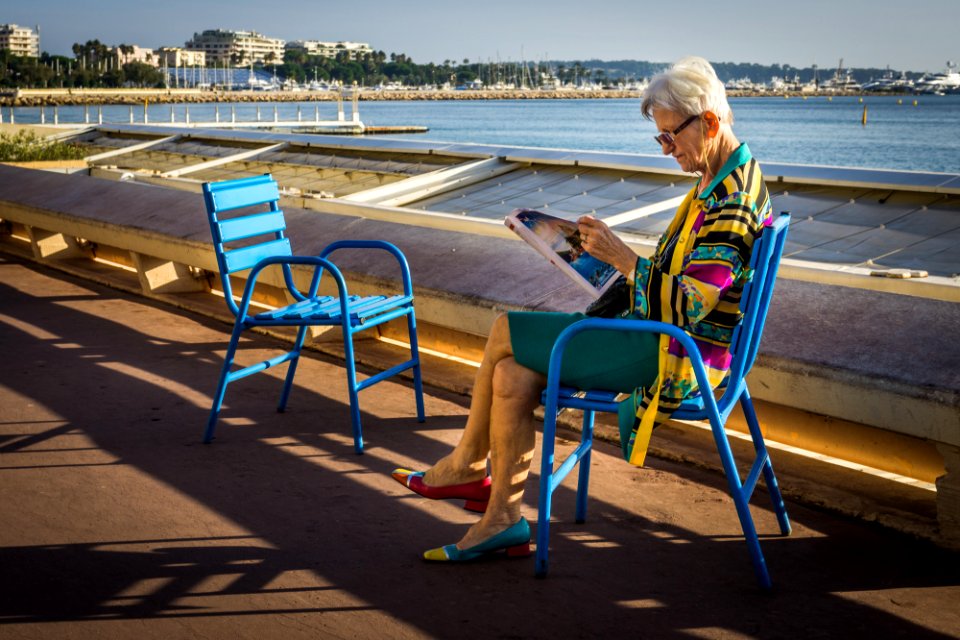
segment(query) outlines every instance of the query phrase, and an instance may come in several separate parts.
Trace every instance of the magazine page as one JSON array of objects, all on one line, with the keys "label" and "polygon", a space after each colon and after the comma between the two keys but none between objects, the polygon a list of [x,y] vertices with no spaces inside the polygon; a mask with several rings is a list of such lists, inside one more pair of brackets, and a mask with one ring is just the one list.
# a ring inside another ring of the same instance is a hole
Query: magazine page
[{"label": "magazine page", "polygon": [[573,280],[596,298],[600,296],[616,279],[618,272],[614,267],[593,257],[583,249],[577,223],[529,209],[517,209],[505,218],[505,224]]}]

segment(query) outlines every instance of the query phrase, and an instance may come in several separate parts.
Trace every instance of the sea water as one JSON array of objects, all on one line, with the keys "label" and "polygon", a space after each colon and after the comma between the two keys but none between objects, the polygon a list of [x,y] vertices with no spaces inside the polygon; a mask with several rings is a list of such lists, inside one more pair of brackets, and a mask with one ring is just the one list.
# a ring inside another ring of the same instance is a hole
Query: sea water
[{"label": "sea water", "polygon": [[[956,126],[960,115],[960,95],[946,96],[882,96],[852,97],[731,98],[730,103],[735,116],[734,131],[741,140],[748,142],[759,161],[960,173],[960,135]],[[609,100],[539,100],[415,102],[361,102],[361,119],[369,125],[414,124],[430,127],[428,133],[403,138],[650,154],[660,154],[660,145],[654,141],[655,126],[640,115],[639,99]],[[863,125],[864,106],[868,112]]]},{"label": "sea water", "polygon": [[[822,165],[960,173],[960,134],[956,128],[960,115],[960,95],[926,96],[780,97],[732,98],[730,102],[735,115],[734,132],[748,144],[759,161]],[[430,129],[424,134],[400,134],[400,138],[427,141],[541,147],[623,153],[660,154],[653,123],[641,118],[638,99],[527,99],[523,100],[363,101],[359,103],[360,118],[366,125],[387,126],[421,125]],[[191,122],[214,121],[218,109],[220,119],[256,120],[258,107],[263,120],[288,120],[336,119],[336,106],[333,102],[223,103],[148,106],[149,122],[170,122],[171,110],[176,121],[183,122],[188,108]],[[99,108],[61,107],[58,111],[59,122],[96,121],[101,114],[106,123],[143,122],[143,107],[106,106]],[[40,108],[15,108],[16,122],[39,123]],[[44,116],[48,124],[53,118],[53,109],[47,107]],[[4,121],[9,121],[9,109],[3,109]],[[350,104],[344,106],[350,118]]]}]

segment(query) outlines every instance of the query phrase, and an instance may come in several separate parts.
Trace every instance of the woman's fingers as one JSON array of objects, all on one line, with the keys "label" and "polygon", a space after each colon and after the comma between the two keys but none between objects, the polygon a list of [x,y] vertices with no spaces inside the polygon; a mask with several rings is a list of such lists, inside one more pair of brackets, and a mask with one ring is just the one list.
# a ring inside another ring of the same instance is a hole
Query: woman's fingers
[{"label": "woman's fingers", "polygon": [[602,261],[613,265],[624,273],[632,269],[636,262],[636,254],[602,221],[588,215],[578,219],[578,226],[583,248],[592,256]]},{"label": "woman's fingers", "polygon": [[596,248],[610,232],[606,224],[592,216],[586,215],[578,219],[578,227],[580,234],[581,240],[588,252],[591,252],[590,246]]},{"label": "woman's fingers", "polygon": [[578,221],[581,240],[585,249],[594,256],[602,260],[602,256],[597,254],[607,251],[619,239],[614,236],[607,225],[601,221],[596,219],[591,216],[583,216]]}]

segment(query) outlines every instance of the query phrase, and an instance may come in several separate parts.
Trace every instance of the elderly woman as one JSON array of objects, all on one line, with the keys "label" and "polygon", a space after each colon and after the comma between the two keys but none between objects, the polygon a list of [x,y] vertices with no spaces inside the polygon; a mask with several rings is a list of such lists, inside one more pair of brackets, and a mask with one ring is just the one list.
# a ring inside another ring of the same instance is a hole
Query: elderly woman
[{"label": "elderly woman", "polygon": [[[638,256],[601,221],[587,215],[578,220],[583,245],[590,254],[615,266],[627,279],[631,296],[620,316],[664,321],[682,328],[698,342],[713,386],[719,385],[729,367],[729,347],[733,329],[740,320],[739,297],[748,277],[752,246],[770,216],[769,198],[758,164],[732,131],[733,117],[722,85],[708,61],[690,56],[653,79],[643,95],[642,114],[655,122],[662,153],[672,155],[683,170],[699,176],[649,260]],[[501,550],[511,555],[529,555],[530,527],[521,514],[522,495],[535,447],[534,409],[538,405],[553,342],[564,328],[586,317],[579,313],[511,312],[495,320],[478,373],[466,427],[456,448],[424,473],[397,469],[392,477],[417,493],[431,499],[465,499],[467,508],[485,513],[457,543],[425,551],[425,560],[462,562]],[[563,385],[618,390],[631,396],[621,404],[621,443],[625,457],[633,464],[642,464],[652,428],[666,419],[697,386],[690,363],[679,344],[665,336],[642,333],[587,332],[570,342],[560,375]]]}]

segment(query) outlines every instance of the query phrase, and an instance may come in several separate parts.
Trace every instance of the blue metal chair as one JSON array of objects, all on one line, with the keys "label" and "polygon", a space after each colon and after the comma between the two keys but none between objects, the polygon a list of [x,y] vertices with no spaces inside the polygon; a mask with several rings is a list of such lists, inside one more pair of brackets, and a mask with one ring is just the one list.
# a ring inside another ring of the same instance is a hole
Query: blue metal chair
[{"label": "blue metal chair", "polygon": [[[737,511],[758,581],[763,588],[770,589],[771,582],[748,503],[762,472],[771,496],[781,532],[784,536],[791,532],[790,523],[745,381],[756,357],[789,223],[789,214],[783,213],[765,230],[755,244],[751,261],[753,276],[744,289],[740,305],[745,317],[734,332],[731,348],[732,363],[719,401],[709,392],[687,400],[672,417],[683,420],[708,420]],[[702,359],[694,341],[681,328],[665,323],[641,320],[621,320],[590,318],[572,325],[558,336],[552,351],[548,373],[548,384],[542,399],[545,409],[543,433],[535,571],[538,577],[544,577],[548,571],[549,530],[553,492],[576,465],[580,464],[576,502],[576,523],[585,522],[595,411],[617,413],[616,392],[594,391],[585,392],[558,385],[564,348],[575,335],[585,331],[635,331],[667,334],[679,341],[691,358],[700,390],[710,388]],[[742,406],[752,438],[756,456],[746,480],[741,481],[724,427],[727,418],[738,402]],[[581,443],[554,471],[556,419],[560,408],[581,409],[584,413]]]},{"label": "blue metal chair", "polygon": [[[338,326],[342,327],[355,452],[364,452],[358,392],[408,369],[412,369],[418,421],[424,422],[422,386],[411,278],[405,257],[397,247],[385,241],[341,241],[330,244],[317,256],[293,256],[289,239],[284,236],[285,218],[278,205],[279,195],[277,183],[268,175],[203,184],[203,193],[227,306],[236,318],[204,437],[205,444],[212,440],[227,386],[231,382],[286,362],[290,362],[278,406],[279,413],[285,409],[307,331],[310,326]],[[343,275],[327,257],[339,249],[376,249],[390,252],[398,261],[402,275],[403,295],[349,296]],[[353,344],[353,334],[403,316],[407,317],[411,359],[357,383]],[[233,371],[234,359],[240,335],[245,329],[257,327],[298,327],[293,348],[282,355]],[[264,269],[272,265],[280,265],[286,289],[296,302],[283,307],[254,314],[249,309],[256,282]],[[294,284],[292,265],[313,266],[313,276],[308,290],[303,294]],[[233,296],[231,274],[250,269],[239,307]],[[334,278],[339,296],[316,295],[325,269]]]}]

